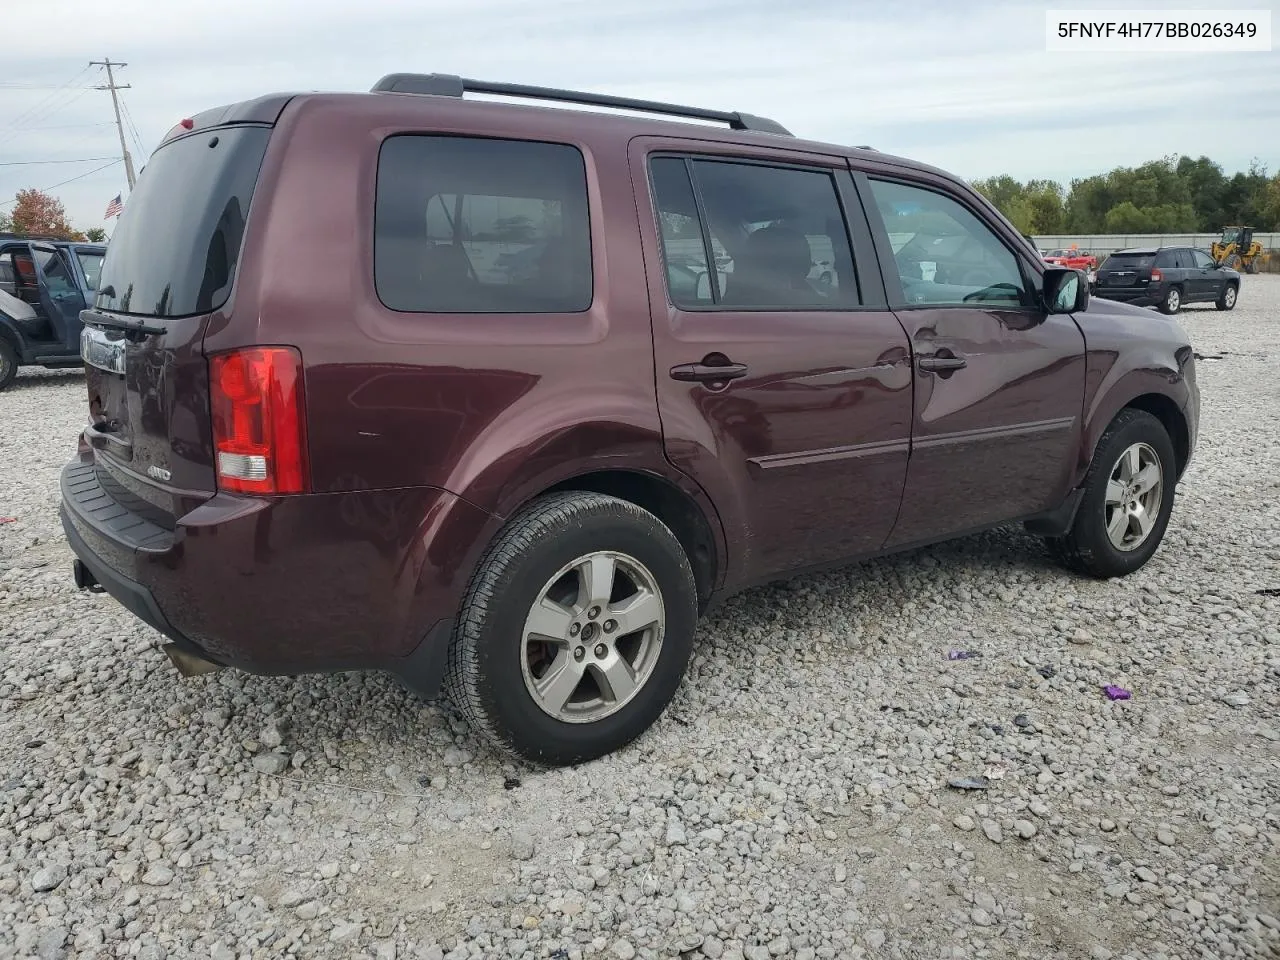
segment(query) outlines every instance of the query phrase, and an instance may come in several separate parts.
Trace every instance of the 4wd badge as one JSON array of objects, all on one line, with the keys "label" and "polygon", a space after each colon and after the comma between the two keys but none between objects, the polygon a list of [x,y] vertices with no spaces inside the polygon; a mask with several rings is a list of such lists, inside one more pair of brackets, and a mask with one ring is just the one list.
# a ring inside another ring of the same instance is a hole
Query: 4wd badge
[{"label": "4wd badge", "polygon": [[171,478],[171,472],[155,465],[152,465],[147,468],[147,474],[154,479],[161,481],[169,481]]}]

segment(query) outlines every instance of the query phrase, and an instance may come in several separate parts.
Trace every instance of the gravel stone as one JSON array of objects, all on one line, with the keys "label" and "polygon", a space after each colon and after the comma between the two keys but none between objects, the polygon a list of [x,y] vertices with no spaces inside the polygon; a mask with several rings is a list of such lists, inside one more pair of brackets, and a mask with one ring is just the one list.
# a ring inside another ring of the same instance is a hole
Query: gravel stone
[{"label": "gravel stone", "polygon": [[31,882],[33,890],[40,893],[52,891],[62,884],[67,876],[67,868],[62,865],[50,865],[37,871],[32,875]]},{"label": "gravel stone", "polygon": [[1037,827],[1031,821],[1024,819],[1019,819],[1015,822],[1014,829],[1018,836],[1023,839],[1030,839],[1036,835],[1037,831]]},{"label": "gravel stone", "polygon": [[[1045,545],[1015,524],[908,554],[756,588],[728,600],[702,620],[686,680],[656,725],[619,753],[573,769],[533,769],[489,749],[444,702],[422,702],[383,674],[253,678],[228,670],[182,681],[153,646],[162,639],[107,596],[77,592],[57,508],[58,472],[73,453],[87,410],[83,373],[24,369],[0,398],[0,516],[0,599],[0,959],[73,957],[449,960],[662,960],[666,958],[826,960],[888,956],[1012,960],[1017,957],[1258,958],[1280,955],[1274,894],[1280,887],[1275,783],[1280,782],[1280,597],[1258,592],[1280,587],[1280,401],[1273,372],[1280,353],[1280,275],[1247,276],[1235,311],[1189,306],[1176,319],[1208,360],[1197,361],[1202,430],[1163,546],[1138,574],[1101,583],[1072,576],[1051,565]],[[390,502],[345,519],[377,540],[400,507]],[[1134,701],[1111,704],[1099,692],[1108,683],[1134,690]],[[983,791],[948,788],[958,778],[983,778]],[[983,657],[950,663],[946,650],[981,650]]]}]

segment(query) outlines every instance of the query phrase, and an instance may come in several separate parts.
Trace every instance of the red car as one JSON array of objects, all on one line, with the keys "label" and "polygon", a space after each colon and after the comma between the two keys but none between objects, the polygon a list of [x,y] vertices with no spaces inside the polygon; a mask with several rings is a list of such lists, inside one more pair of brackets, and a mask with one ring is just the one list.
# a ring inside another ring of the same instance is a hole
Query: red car
[{"label": "red car", "polygon": [[1091,282],[1095,279],[1098,262],[1096,257],[1076,249],[1057,249],[1046,253],[1043,257],[1044,261],[1049,264],[1085,271]]},{"label": "red car", "polygon": [[[601,755],[635,738],[657,718],[682,682],[702,610],[749,585],[1023,520],[1069,568],[1098,577],[1122,576],[1146,564],[1162,540],[1197,434],[1199,400],[1192,347],[1178,324],[1142,308],[1091,297],[1078,272],[1041,263],[1014,227],[960,178],[872,150],[804,142],[763,117],[451,77],[393,74],[367,94],[275,95],[197,115],[179,126],[151,157],[110,243],[94,304],[83,313],[88,423],[61,478],[62,516],[80,587],[100,587],[171,640],[170,654],[187,673],[231,666],[266,674],[382,668],[428,697],[443,691],[500,748],[538,762],[570,763]],[[667,120],[463,99],[468,92],[654,112]]]}]

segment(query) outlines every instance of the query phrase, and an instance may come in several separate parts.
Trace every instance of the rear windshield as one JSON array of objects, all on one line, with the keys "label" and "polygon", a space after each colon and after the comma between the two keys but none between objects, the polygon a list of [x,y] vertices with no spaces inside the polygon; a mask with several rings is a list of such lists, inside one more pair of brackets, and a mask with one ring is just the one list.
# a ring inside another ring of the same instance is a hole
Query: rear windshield
[{"label": "rear windshield", "polygon": [[114,233],[103,264],[95,304],[98,308],[129,314],[156,317],[177,317],[211,312],[223,306],[230,294],[250,203],[270,134],[270,128],[242,126],[214,130],[178,139],[158,149],[143,172]]},{"label": "rear windshield", "polygon": [[1150,254],[1113,254],[1106,259],[1104,266],[1110,269],[1142,269],[1151,267],[1155,257]]}]

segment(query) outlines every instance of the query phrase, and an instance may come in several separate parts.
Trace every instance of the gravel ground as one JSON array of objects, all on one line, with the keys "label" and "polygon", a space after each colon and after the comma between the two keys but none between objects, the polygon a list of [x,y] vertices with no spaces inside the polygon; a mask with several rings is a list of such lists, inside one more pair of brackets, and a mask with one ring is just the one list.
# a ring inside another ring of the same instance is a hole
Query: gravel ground
[{"label": "gravel ground", "polygon": [[[158,638],[107,598],[76,593],[56,514],[56,478],[86,414],[78,375],[26,373],[0,399],[0,515],[18,518],[0,527],[0,957],[475,957],[900,958],[1267,957],[1280,949],[1280,417],[1280,276],[1248,277],[1238,310],[1188,309],[1181,318],[1202,355],[1202,440],[1163,548],[1143,571],[1121,582],[1078,580],[1051,565],[1041,545],[1014,528],[741,595],[704,623],[689,676],[673,707],[652,731],[622,753],[574,770],[534,771],[513,766],[486,749],[446,707],[418,702],[381,675],[263,679],[227,672],[183,682],[152,645]],[[988,792],[949,790],[949,778],[986,774]],[[1104,683],[1132,689],[1133,700],[1108,702]],[[981,658],[947,661],[950,648],[980,650]]]}]

